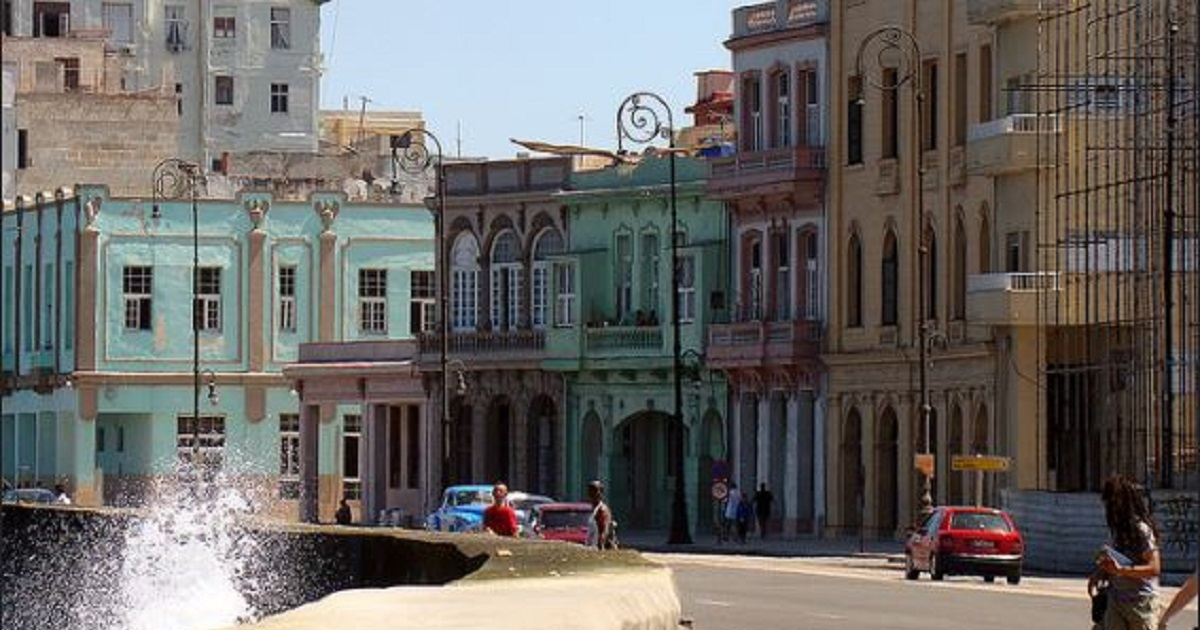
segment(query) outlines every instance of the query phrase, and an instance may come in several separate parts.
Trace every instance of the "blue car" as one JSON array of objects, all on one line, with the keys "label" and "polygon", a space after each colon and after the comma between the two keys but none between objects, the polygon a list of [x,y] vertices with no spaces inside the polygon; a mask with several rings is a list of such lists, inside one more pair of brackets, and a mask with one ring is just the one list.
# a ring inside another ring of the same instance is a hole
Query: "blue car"
[{"label": "blue car", "polygon": [[492,502],[492,485],[459,485],[448,487],[444,492],[442,502],[439,508],[425,518],[425,528],[432,531],[455,532],[476,532],[482,530],[483,512]]}]

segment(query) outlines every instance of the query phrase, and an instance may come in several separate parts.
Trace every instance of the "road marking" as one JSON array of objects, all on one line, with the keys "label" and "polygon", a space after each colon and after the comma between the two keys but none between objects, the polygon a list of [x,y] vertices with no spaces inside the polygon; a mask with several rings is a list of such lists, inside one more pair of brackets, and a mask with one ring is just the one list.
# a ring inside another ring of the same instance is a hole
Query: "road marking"
[{"label": "road marking", "polygon": [[721,607],[732,607],[733,605],[731,602],[707,599],[698,599],[694,601],[697,604]]}]

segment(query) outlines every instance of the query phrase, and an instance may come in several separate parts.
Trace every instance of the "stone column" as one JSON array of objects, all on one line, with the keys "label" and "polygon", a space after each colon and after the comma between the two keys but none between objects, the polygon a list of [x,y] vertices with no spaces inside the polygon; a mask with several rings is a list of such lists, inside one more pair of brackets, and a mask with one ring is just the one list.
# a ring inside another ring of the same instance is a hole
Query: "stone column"
[{"label": "stone column", "polygon": [[802,482],[800,472],[801,465],[800,458],[808,456],[801,452],[799,434],[799,392],[792,392],[786,399],[786,443],[785,484],[781,494],[786,498],[783,502],[784,509],[783,518],[783,533],[785,537],[795,537],[797,530],[798,508],[801,503],[801,496],[800,487]]},{"label": "stone column", "polygon": [[868,533],[878,529],[877,500],[877,489],[873,481],[876,477],[877,462],[875,461],[876,449],[876,431],[878,420],[878,400],[873,397],[869,406],[863,409],[861,441],[862,482],[860,490],[862,504],[861,521],[861,527]]},{"label": "stone column", "polygon": [[742,460],[741,451],[742,412],[743,408],[743,395],[740,388],[735,390],[730,397],[730,422],[728,436],[729,443],[725,445],[728,450],[729,466],[729,475],[732,479],[736,479],[740,470]]},{"label": "stone column", "polygon": [[[815,450],[818,457],[814,464],[815,478],[814,483],[819,495],[814,500],[816,511],[814,515],[818,535],[824,537],[828,513],[839,513],[838,494],[834,486],[838,481],[836,471],[838,463],[836,454],[840,438],[839,421],[843,412],[840,400],[822,396],[816,406],[814,416],[816,437],[815,442],[818,446]],[[834,461],[827,464],[827,455],[834,456]]]},{"label": "stone column", "polygon": [[769,481],[771,466],[770,440],[771,418],[771,398],[770,391],[766,390],[757,400],[756,411],[756,428],[757,432],[756,439],[757,464],[754,479],[743,487],[743,491],[752,494],[753,490],[757,488],[760,481]]},{"label": "stone column", "polygon": [[320,233],[319,277],[320,281],[316,293],[319,299],[319,325],[318,329],[319,341],[334,341],[340,336],[335,329],[337,300],[336,291],[337,284],[336,279],[337,266],[336,261],[336,251],[337,235],[330,231]]},{"label": "stone column", "polygon": [[317,523],[319,518],[319,498],[318,494],[319,478],[319,456],[320,406],[310,405],[302,402],[300,412],[300,490],[299,521],[307,523]]},{"label": "stone column", "polygon": [[264,326],[264,317],[269,309],[264,305],[271,304],[267,294],[270,283],[266,281],[267,275],[264,271],[264,244],[266,240],[266,232],[256,226],[249,234],[248,305],[246,312],[247,322],[247,333],[249,345],[248,354],[248,371],[253,372],[262,372],[265,364],[266,348],[265,338],[268,334]]},{"label": "stone column", "polygon": [[368,403],[364,405],[363,433],[359,448],[360,468],[360,476],[362,480],[361,521],[367,524],[373,524],[377,522],[379,511],[387,507],[386,493],[388,481],[387,430],[390,408],[386,405]]}]

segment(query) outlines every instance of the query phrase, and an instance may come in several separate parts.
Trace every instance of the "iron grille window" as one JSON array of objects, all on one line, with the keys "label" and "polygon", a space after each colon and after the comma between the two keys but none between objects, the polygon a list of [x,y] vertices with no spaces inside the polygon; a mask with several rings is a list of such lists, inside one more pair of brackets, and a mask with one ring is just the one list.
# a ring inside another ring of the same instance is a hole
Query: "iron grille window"
[{"label": "iron grille window", "polygon": [[217,267],[202,267],[197,270],[197,285],[194,314],[197,318],[196,329],[202,331],[213,332],[221,330],[221,269]]},{"label": "iron grille window", "polygon": [[296,328],[297,313],[296,306],[296,266],[284,266],[279,268],[278,275],[279,317],[278,326],[280,331],[289,332],[294,332]]},{"label": "iron grille window", "polygon": [[279,421],[280,465],[279,472],[279,497],[283,499],[298,499],[300,494],[300,418],[298,414],[280,414]]},{"label": "iron grille window", "polygon": [[387,279],[387,271],[382,269],[360,269],[359,274],[360,332],[368,334],[387,334],[387,303],[386,299]]},{"label": "iron grille window", "polygon": [[128,266],[123,269],[123,277],[124,321],[126,330],[150,330],[152,325],[152,267],[146,266]]}]

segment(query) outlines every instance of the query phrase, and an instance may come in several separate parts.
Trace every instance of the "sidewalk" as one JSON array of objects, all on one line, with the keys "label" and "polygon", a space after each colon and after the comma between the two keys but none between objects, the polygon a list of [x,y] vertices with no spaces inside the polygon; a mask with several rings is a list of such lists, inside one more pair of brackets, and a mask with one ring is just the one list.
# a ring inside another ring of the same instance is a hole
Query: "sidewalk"
[{"label": "sidewalk", "polygon": [[904,562],[904,544],[898,541],[862,540],[855,538],[833,538],[829,539],[811,538],[786,539],[770,535],[765,541],[755,534],[749,534],[745,543],[725,541],[720,543],[712,533],[707,532],[695,534],[692,544],[668,544],[668,532],[664,530],[622,530],[618,534],[621,546],[643,552],[668,553],[743,555],[773,557],[822,558],[855,559],[862,561],[874,560],[879,566],[893,568],[902,567]]}]

